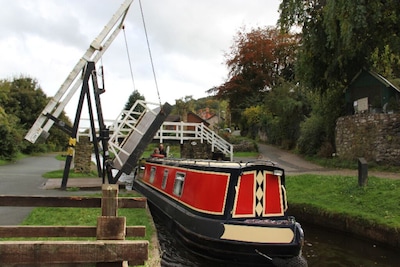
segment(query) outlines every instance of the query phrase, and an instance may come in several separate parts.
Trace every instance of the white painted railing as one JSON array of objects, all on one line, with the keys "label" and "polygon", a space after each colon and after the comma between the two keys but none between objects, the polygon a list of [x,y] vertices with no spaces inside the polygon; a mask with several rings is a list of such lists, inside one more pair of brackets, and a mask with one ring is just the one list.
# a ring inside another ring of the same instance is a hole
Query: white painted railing
[{"label": "white painted railing", "polygon": [[207,127],[202,123],[196,123],[174,122],[164,122],[160,129],[155,136],[154,139],[159,139],[161,144],[166,140],[178,140],[181,144],[185,141],[192,140],[200,140],[201,143],[206,142],[210,144],[213,152],[218,150],[224,154],[230,156],[230,160],[233,161],[233,145],[228,142],[213,131]]},{"label": "white painted railing", "polygon": [[[159,139],[161,144],[168,140],[180,141],[181,145],[184,141],[194,140],[198,140],[202,143],[206,142],[210,144],[212,152],[219,151],[226,155],[229,155],[231,161],[233,161],[233,145],[228,142],[202,123],[168,122],[164,122],[153,139]],[[122,145],[127,136],[129,136],[131,132],[136,130],[136,125],[145,112],[152,112],[152,107],[156,106],[157,104],[145,102],[146,101],[137,101],[131,109],[132,110],[123,110],[116,121],[115,119],[109,128],[110,132],[109,148],[115,155],[122,151],[123,153]],[[81,136],[92,136],[91,129],[83,123],[80,126],[78,138]]]}]

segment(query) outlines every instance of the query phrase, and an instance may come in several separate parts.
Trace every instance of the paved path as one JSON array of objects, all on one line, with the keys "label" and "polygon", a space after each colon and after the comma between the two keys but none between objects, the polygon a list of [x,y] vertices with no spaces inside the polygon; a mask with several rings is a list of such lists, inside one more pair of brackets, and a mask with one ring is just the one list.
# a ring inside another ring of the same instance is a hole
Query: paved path
[{"label": "paved path", "polygon": [[324,169],[324,168],[318,165],[309,162],[294,154],[270,145],[258,144],[259,151],[261,159],[270,160],[279,164],[280,167],[284,168],[286,173],[297,173],[315,171],[320,171]]},{"label": "paved path", "polygon": [[[0,195],[29,195],[52,196],[64,196],[90,194],[90,191],[67,191],[59,190],[61,183],[61,179],[57,179],[56,185],[50,190],[46,190],[46,185],[47,179],[42,178],[42,174],[51,171],[63,169],[63,162],[56,160],[55,155],[51,153],[51,155],[28,157],[7,165],[0,166]],[[0,225],[12,225],[19,224],[23,221],[33,208],[25,207],[0,207]],[[74,186],[74,179],[69,179],[68,186]],[[100,180],[101,185],[101,179],[95,179],[95,180]]]},{"label": "paved path", "polygon": [[[289,175],[305,174],[307,173],[314,174],[337,175],[354,176],[358,177],[358,170],[336,169],[331,169],[325,168],[315,164],[309,162],[303,159],[299,156],[289,152],[285,151],[273,146],[264,144],[258,144],[261,159],[270,160],[274,162],[278,163],[278,165],[284,169],[286,174]],[[381,172],[369,171],[368,174],[370,176],[374,176],[382,178],[400,179],[400,173],[385,172]]]}]

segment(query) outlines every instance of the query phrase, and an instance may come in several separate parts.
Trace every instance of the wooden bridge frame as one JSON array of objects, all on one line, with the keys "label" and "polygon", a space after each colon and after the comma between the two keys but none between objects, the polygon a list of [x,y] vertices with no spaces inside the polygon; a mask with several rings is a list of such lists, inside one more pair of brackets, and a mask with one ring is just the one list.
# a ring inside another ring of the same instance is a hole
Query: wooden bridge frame
[{"label": "wooden bridge frame", "polygon": [[62,264],[70,264],[67,266],[83,266],[80,264],[96,263],[96,266],[126,266],[127,261],[132,265],[143,265],[148,258],[148,240],[125,240],[126,236],[145,237],[145,226],[126,226],[126,218],[117,216],[117,208],[146,208],[146,198],[118,198],[118,186],[106,184],[102,187],[102,198],[72,197],[13,196],[0,196],[0,206],[37,207],[79,207],[96,208],[101,207],[102,215],[97,218],[97,227],[77,226],[0,226],[0,237],[5,238],[28,237],[96,237],[95,241],[0,241],[0,263],[1,267],[22,266],[66,266]]}]

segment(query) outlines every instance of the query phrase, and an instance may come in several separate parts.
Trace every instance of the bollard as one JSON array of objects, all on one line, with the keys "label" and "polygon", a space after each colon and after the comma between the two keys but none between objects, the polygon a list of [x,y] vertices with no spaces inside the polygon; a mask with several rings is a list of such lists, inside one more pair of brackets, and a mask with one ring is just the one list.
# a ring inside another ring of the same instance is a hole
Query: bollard
[{"label": "bollard", "polygon": [[367,161],[363,158],[359,158],[358,161],[358,185],[361,187],[366,186],[368,182],[368,166]]}]

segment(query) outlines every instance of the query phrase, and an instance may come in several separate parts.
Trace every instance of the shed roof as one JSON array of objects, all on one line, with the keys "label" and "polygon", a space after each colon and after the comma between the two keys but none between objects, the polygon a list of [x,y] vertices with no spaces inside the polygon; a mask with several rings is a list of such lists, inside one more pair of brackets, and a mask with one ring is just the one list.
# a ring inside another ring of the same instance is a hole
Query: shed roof
[{"label": "shed roof", "polygon": [[[393,88],[400,93],[400,88],[395,85],[387,79],[381,75],[371,70],[363,69],[361,69],[355,76],[352,80],[350,84],[351,84],[360,76],[363,71],[366,72],[367,72],[374,77],[383,84],[387,87],[391,87]],[[346,89],[347,90],[349,87],[346,88]]]}]

